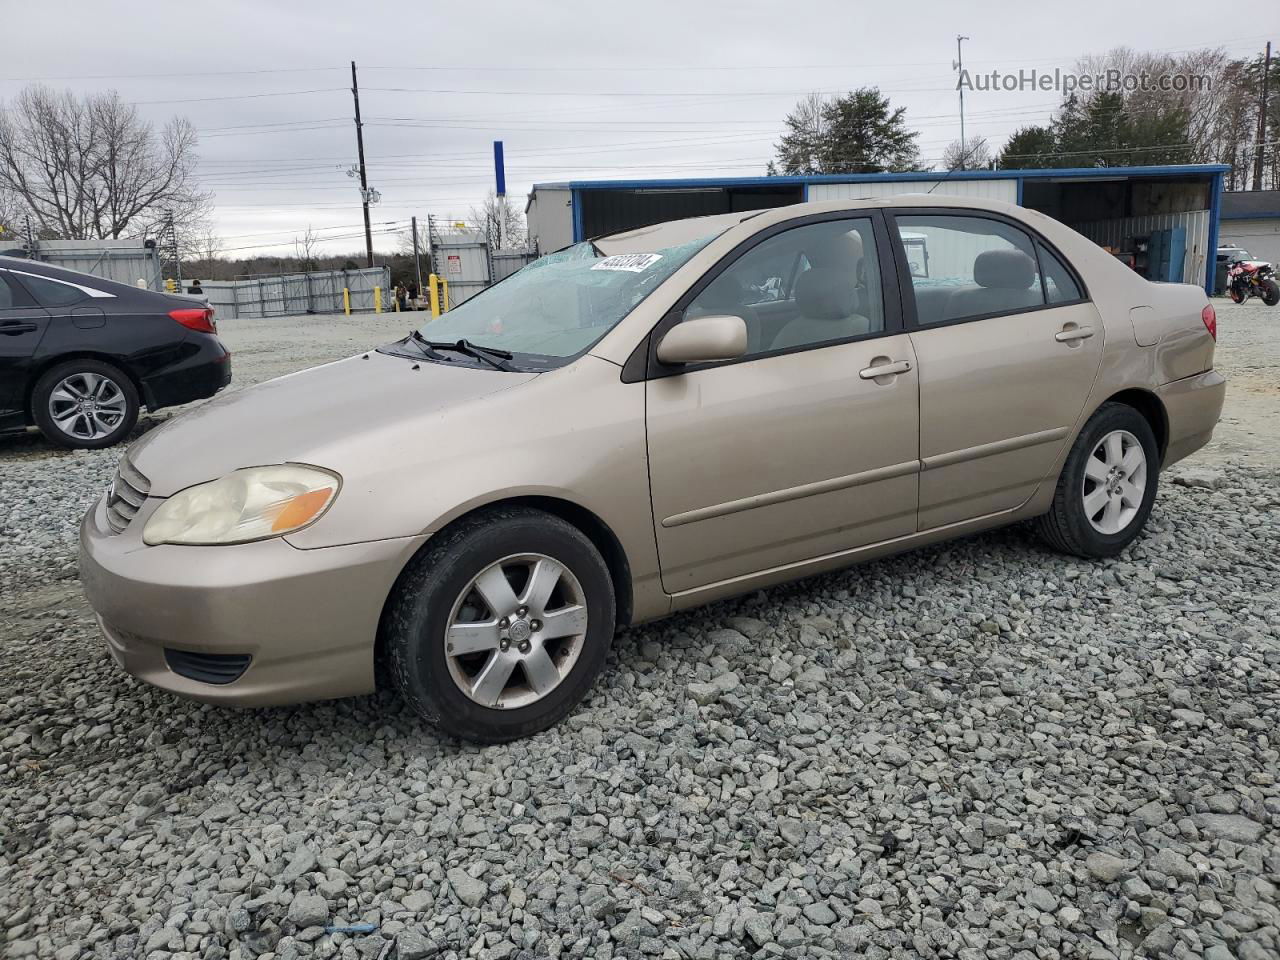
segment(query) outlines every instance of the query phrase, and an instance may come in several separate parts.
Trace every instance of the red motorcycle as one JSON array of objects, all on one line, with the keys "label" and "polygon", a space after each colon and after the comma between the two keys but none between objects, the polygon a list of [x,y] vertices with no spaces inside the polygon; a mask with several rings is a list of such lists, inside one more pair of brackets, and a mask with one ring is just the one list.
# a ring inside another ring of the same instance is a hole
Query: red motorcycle
[{"label": "red motorcycle", "polygon": [[1280,302],[1280,286],[1277,282],[1272,264],[1265,261],[1247,259],[1231,260],[1227,266],[1228,294],[1235,303],[1243,303],[1252,296],[1258,296],[1267,306],[1274,306]]}]

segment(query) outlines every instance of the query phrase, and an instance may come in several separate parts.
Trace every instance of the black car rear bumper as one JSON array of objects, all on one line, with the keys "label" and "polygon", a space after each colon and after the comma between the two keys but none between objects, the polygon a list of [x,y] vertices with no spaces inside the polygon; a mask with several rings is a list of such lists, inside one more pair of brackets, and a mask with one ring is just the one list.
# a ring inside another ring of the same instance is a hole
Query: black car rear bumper
[{"label": "black car rear bumper", "polygon": [[142,380],[143,399],[150,411],[186,403],[210,397],[231,382],[231,355],[216,336],[193,333],[184,340],[181,358],[148,376]]}]

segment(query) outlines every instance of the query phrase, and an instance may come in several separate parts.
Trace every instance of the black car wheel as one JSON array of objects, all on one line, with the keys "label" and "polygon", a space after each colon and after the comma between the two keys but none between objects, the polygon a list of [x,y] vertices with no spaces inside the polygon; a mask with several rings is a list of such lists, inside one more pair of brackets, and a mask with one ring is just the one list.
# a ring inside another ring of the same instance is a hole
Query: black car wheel
[{"label": "black car wheel", "polygon": [[511,507],[482,512],[449,528],[412,561],[400,579],[384,620],[384,652],[395,683],[412,707],[435,725],[460,738],[487,743],[505,742],[547,729],[568,714],[585,696],[605,662],[615,628],[614,586],[606,563],[592,542],[580,530],[558,517],[538,510]]},{"label": "black car wheel", "polygon": [[49,440],[65,447],[85,449],[96,449],[109,446],[123,439],[135,425],[139,411],[139,398],[132,380],[120,369],[106,362],[86,358],[67,361],[50,368],[37,382],[32,395],[32,413],[37,425]]},{"label": "black car wheel", "polygon": [[1038,519],[1038,532],[1054,549],[1086,558],[1103,558],[1117,555],[1140,534],[1152,509],[1157,491],[1160,459],[1154,434],[1146,418],[1132,407],[1119,403],[1105,403],[1093,414],[1077,437],[1061,473],[1049,512]]}]

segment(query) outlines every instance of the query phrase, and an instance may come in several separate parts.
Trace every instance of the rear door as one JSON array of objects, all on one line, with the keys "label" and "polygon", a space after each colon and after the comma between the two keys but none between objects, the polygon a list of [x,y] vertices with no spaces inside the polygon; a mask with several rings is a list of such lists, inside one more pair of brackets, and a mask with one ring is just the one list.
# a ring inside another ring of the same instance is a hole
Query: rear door
[{"label": "rear door", "polygon": [[15,283],[7,270],[0,269],[0,430],[24,426],[25,418],[23,407],[34,354],[49,325],[50,317],[46,311],[35,305],[24,289]]},{"label": "rear door", "polygon": [[[1030,498],[1058,459],[1092,389],[1103,351],[1103,325],[1080,277],[1043,241],[1012,220],[991,212],[950,209],[899,211],[891,219],[896,222],[904,314],[919,366],[921,463],[919,529],[923,531],[1016,508]],[[909,258],[899,239],[904,233],[928,253],[925,260],[919,249]]]},{"label": "rear door", "polygon": [[[845,214],[782,225],[758,237],[725,266],[704,276],[655,331],[654,342],[674,324],[699,315],[732,314],[744,317],[749,332],[749,352],[738,360],[681,368],[649,367],[646,397],[651,496],[664,588],[674,595],[914,532],[917,497],[917,385],[910,339],[901,331],[896,283],[883,219]],[[881,276],[887,276],[892,294],[885,296]]]}]

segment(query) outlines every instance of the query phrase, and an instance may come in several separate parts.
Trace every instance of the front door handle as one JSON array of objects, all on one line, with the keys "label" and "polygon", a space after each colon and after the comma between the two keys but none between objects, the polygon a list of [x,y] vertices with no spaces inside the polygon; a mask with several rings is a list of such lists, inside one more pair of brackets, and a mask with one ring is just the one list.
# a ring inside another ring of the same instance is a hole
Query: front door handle
[{"label": "front door handle", "polygon": [[1092,327],[1085,326],[1079,327],[1065,328],[1054,336],[1058,342],[1068,343],[1084,340],[1090,338],[1094,335],[1094,331]]},{"label": "front door handle", "polygon": [[898,361],[881,364],[874,364],[859,371],[859,378],[866,380],[875,380],[909,372],[912,364],[908,361]]},{"label": "front door handle", "polygon": [[27,333],[35,332],[39,329],[37,324],[29,322],[10,321],[0,323],[0,335],[8,335],[12,336]]}]

